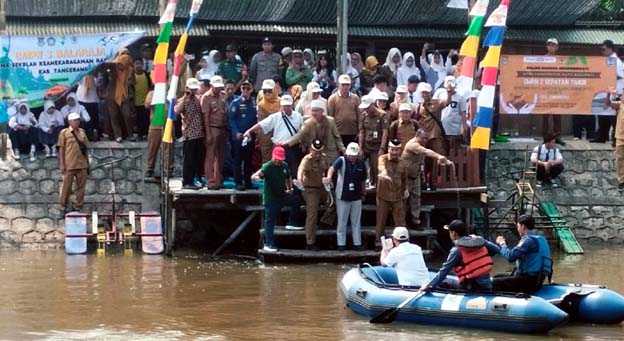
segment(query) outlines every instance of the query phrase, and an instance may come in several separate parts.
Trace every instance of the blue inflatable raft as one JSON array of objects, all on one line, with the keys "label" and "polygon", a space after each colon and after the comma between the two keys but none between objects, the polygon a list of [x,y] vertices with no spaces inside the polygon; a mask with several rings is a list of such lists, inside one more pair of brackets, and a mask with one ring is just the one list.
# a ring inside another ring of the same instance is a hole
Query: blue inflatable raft
[{"label": "blue inflatable raft", "polygon": [[[536,333],[545,332],[568,320],[568,314],[542,298],[537,296],[482,294],[447,290],[429,292],[400,310],[396,320],[428,324],[470,328],[477,328],[520,333]],[[382,267],[363,267],[348,271],[341,280],[340,288],[349,308],[359,314],[372,318],[390,308],[394,308],[416,292],[417,288],[400,286],[394,269]]]}]

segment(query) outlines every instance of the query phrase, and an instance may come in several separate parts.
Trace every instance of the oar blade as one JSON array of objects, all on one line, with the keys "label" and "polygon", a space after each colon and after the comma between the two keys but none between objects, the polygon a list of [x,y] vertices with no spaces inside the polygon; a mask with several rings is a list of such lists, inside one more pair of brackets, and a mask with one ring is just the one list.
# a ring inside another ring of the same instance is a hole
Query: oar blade
[{"label": "oar blade", "polygon": [[371,318],[370,323],[377,324],[386,324],[391,323],[395,321],[398,315],[400,309],[398,308],[389,308],[383,312],[372,319]]}]

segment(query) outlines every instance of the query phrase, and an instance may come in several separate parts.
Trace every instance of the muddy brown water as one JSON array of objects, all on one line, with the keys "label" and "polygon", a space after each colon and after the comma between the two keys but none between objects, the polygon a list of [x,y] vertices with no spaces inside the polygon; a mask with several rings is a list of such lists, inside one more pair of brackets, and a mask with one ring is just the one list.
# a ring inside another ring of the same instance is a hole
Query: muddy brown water
[{"label": "muddy brown water", "polygon": [[[344,308],[344,301],[338,291],[338,282],[351,265],[264,265],[254,261],[216,260],[192,254],[181,254],[172,258],[135,254],[131,256],[120,254],[104,256],[82,255],[67,256],[63,251],[0,251],[0,339],[17,340],[84,340],[326,340],[479,340],[572,339],[589,340],[624,339],[624,324],[607,326],[579,325],[565,325],[543,335],[519,335],[476,330],[398,323],[387,325],[371,325],[367,319]],[[555,281],[604,284],[617,291],[624,292],[624,247],[587,250],[584,256],[568,256],[560,254],[555,256]],[[496,270],[510,270],[510,264],[497,259]]]}]

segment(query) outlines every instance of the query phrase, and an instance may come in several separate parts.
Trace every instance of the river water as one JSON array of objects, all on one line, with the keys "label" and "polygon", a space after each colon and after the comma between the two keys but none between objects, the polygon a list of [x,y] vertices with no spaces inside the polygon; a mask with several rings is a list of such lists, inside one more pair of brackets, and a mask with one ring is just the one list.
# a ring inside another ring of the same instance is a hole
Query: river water
[{"label": "river water", "polygon": [[[344,302],[337,288],[340,278],[351,266],[339,265],[265,265],[252,261],[230,260],[215,260],[195,255],[179,255],[173,258],[135,254],[131,256],[119,254],[100,257],[96,255],[67,255],[62,251],[11,251],[1,250],[0,259],[0,339],[18,340],[43,339],[49,340],[116,339],[165,340],[435,340],[499,339],[514,340],[572,339],[589,340],[624,339],[624,324],[611,326],[573,325],[560,327],[544,335],[518,335],[476,330],[457,329],[399,323],[387,325],[371,325],[368,320],[344,308]],[[555,281],[604,284],[617,291],[624,292],[624,248],[588,250],[584,256],[555,255]],[[508,270],[511,265],[497,259],[496,270]]]}]

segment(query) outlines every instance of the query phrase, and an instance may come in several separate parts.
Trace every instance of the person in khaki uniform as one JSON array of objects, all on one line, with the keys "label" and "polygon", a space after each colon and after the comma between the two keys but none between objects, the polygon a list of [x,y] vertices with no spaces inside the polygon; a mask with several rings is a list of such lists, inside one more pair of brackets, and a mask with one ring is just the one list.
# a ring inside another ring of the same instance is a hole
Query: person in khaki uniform
[{"label": "person in khaki uniform", "polygon": [[[328,193],[325,189],[322,180],[326,175],[330,165],[327,157],[323,152],[324,146],[321,140],[315,139],[311,145],[310,153],[304,157],[298,169],[297,177],[298,185],[303,185],[303,195],[306,205],[306,220],[305,224],[306,238],[306,250],[318,250],[316,243],[317,220],[319,207],[321,200],[326,200]],[[328,213],[326,210],[324,217],[321,220],[323,221]]]},{"label": "person in khaki uniform", "polygon": [[415,114],[419,127],[426,131],[429,135],[429,139],[426,144],[426,147],[433,150],[438,153],[444,155],[448,155],[448,142],[445,137],[446,134],[441,121],[441,115],[442,111],[447,105],[452,95],[452,90],[447,92],[448,95],[446,99],[442,100],[438,99],[433,99],[431,86],[427,83],[423,82],[418,85],[417,91],[421,96],[423,101],[417,108]]},{"label": "person in khaki uniform", "polygon": [[203,116],[205,139],[205,160],[204,164],[205,174],[208,189],[215,190],[220,189],[223,184],[223,172],[228,134],[228,121],[226,103],[222,93],[224,86],[224,82],[220,76],[213,76],[210,82],[212,88],[201,97],[201,109]]},{"label": "person in khaki uniform", "polygon": [[[147,157],[145,178],[153,178],[156,161],[162,143],[163,135],[163,127],[150,124],[148,129],[147,142]],[[167,176],[172,176],[175,165],[174,157],[175,147],[175,143],[171,144],[167,143],[163,144],[164,154],[167,158],[167,164],[165,164],[165,168],[168,172]],[[150,110],[150,122],[152,121],[154,114],[154,105],[151,104],[153,96],[153,90],[150,90],[147,95],[145,101],[145,108]],[[168,103],[165,103],[166,109],[168,112]]]},{"label": "person in khaki uniform", "polygon": [[343,143],[347,145],[352,142],[356,142],[358,133],[359,119],[359,110],[360,98],[355,94],[350,92],[352,81],[348,74],[343,74],[338,78],[339,86],[338,91],[330,96],[327,103],[328,115],[334,118]]},{"label": "person in khaki uniform", "polygon": [[[615,137],[615,149],[616,167],[618,182],[618,190],[624,190],[624,105],[621,104],[620,96],[615,89],[609,89],[609,95],[606,96],[606,105],[610,106],[617,111]],[[616,100],[611,100],[611,95],[618,99]]]},{"label": "person in khaki uniform", "polygon": [[389,122],[387,114],[375,106],[375,100],[369,96],[364,96],[359,108],[363,110],[359,128],[360,132],[359,137],[359,144],[363,154],[363,161],[369,160],[370,174],[369,178],[371,186],[375,186],[377,178],[378,171],[376,162],[379,158],[380,150],[382,153],[387,141]]},{"label": "person in khaki uniform", "polygon": [[391,123],[389,128],[388,135],[388,140],[397,139],[400,141],[402,145],[401,151],[402,153],[406,143],[416,135],[416,132],[419,128],[418,123],[414,120],[411,117],[413,113],[413,108],[411,104],[407,103],[401,103],[398,109],[399,115],[399,119]]},{"label": "person in khaki uniform", "polygon": [[389,141],[389,152],[379,157],[378,166],[379,171],[377,188],[376,227],[376,236],[375,247],[377,251],[381,250],[380,238],[384,233],[388,212],[392,211],[393,220],[395,226],[405,226],[404,200],[408,194],[406,185],[407,183],[407,171],[403,165],[400,158],[401,143],[397,139]]},{"label": "person in khaki uniform", "polygon": [[58,143],[60,168],[63,178],[59,202],[61,210],[68,212],[68,201],[72,191],[72,186],[75,182],[75,200],[73,203],[73,210],[80,211],[83,207],[86,183],[89,165],[87,147],[88,140],[85,131],[80,128],[80,115],[76,113],[70,113],[68,116],[69,127],[64,129],[60,133]]},{"label": "person in khaki uniform", "polygon": [[401,161],[407,172],[407,187],[409,194],[407,200],[407,204],[410,214],[412,223],[416,225],[420,225],[421,195],[421,168],[426,157],[432,158],[437,160],[438,164],[449,165],[453,163],[444,156],[424,147],[424,145],[429,138],[428,133],[422,129],[418,129],[415,136],[407,142],[401,156]]}]

